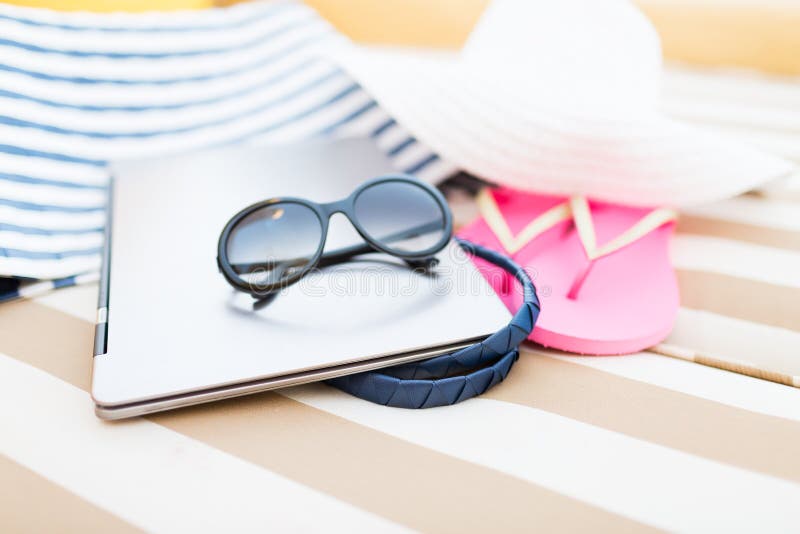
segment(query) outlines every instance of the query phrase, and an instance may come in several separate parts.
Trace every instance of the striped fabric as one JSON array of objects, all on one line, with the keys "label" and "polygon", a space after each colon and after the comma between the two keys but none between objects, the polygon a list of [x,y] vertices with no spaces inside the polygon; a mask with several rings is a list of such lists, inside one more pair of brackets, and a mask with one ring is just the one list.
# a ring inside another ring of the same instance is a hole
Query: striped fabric
[{"label": "striped fabric", "polygon": [[[410,412],[371,405],[322,385],[304,386],[111,424],[95,419],[89,394],[96,285],[90,284],[0,306],[0,531],[200,532],[345,530],[349,532],[440,531],[787,532],[796,530],[800,493],[800,396],[797,389],[647,352],[623,357],[571,357],[528,345],[507,381],[483,396],[449,408]],[[683,212],[671,252],[681,291],[682,307],[669,346],[734,362],[753,362],[786,375],[799,375],[800,330],[800,189],[790,181],[770,190]],[[796,82],[674,69],[666,73],[664,107],[672,114],[758,142],[792,157],[797,129],[781,120],[798,94]],[[464,200],[453,204],[456,217],[466,222],[476,211]]]},{"label": "striped fabric", "polygon": [[[647,352],[623,357],[572,357],[528,346],[507,380],[488,394],[453,407],[413,412],[372,405],[320,384],[293,388],[110,424],[95,419],[89,394],[96,284],[90,284],[0,306],[0,532],[348,531],[355,532],[433,531],[796,532],[800,493],[800,396],[797,389]],[[683,212],[671,252],[681,291],[682,307],[669,346],[734,362],[756,362],[787,375],[798,375],[800,346],[800,180],[794,179],[768,190]],[[672,68],[665,76],[664,108],[672,115],[737,135],[800,162],[796,82]],[[1,187],[54,187],[58,194],[97,192],[105,179],[102,170],[42,158],[36,181],[24,178],[30,158],[3,152]],[[0,24],[72,32],[71,20],[53,14],[19,23],[23,11],[2,6]],[[5,70],[0,75],[5,89],[18,91],[41,80]],[[13,232],[0,226],[1,247],[33,235],[44,245],[51,234]],[[41,105],[2,95],[10,110]],[[467,202],[452,206],[463,222],[476,212]],[[92,106],[86,83],[70,97]],[[197,27],[218,23],[199,12],[189,17]],[[236,8],[243,28],[249,24],[253,7]],[[36,282],[21,289],[31,296],[54,282]],[[403,133],[392,133],[381,146],[402,146]],[[151,86],[152,98],[167,103],[171,93]],[[15,48],[2,62],[32,54]],[[12,140],[22,145],[24,128],[14,127]],[[0,287],[13,292],[20,282],[6,279]],[[0,213],[28,213],[3,203]],[[50,100],[65,92],[44,91],[37,96]],[[144,17],[139,25],[144,31],[158,20]],[[48,108],[44,118],[59,116],[60,108]],[[26,33],[7,38],[24,42]],[[96,186],[72,188],[64,182]]]},{"label": "striped fabric", "polygon": [[319,136],[371,135],[399,169],[435,181],[453,172],[453,168],[421,145],[390,117],[348,75],[323,57],[323,49],[343,38],[311,9],[294,1],[255,3],[211,11],[145,15],[62,13],[0,5],[0,276],[21,278],[0,283],[0,301],[90,279],[98,268],[103,237],[108,160],[149,156],[234,143],[278,143]]},{"label": "striped fabric", "polygon": [[[303,386],[111,424],[97,421],[88,395],[96,286],[86,285],[0,306],[0,531],[201,532],[237,531],[456,532],[488,531],[599,532],[796,532],[800,492],[800,394],[796,389],[647,352],[623,357],[577,357],[527,346],[507,380],[483,396],[452,407],[417,411],[391,409],[363,402],[324,385]],[[679,276],[683,306],[670,344],[739,361],[767,358],[796,368],[800,345],[800,213],[797,202],[747,195],[685,216],[674,241],[673,257]]]}]

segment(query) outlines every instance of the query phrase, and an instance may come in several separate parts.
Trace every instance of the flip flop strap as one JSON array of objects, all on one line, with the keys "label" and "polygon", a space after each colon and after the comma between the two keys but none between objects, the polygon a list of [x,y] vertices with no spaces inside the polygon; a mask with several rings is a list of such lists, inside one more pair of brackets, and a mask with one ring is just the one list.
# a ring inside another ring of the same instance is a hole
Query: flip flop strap
[{"label": "flip flop strap", "polygon": [[481,394],[503,380],[519,356],[518,347],[530,334],[539,315],[540,305],[533,282],[524,270],[508,256],[459,238],[455,238],[459,245],[469,253],[497,265],[515,276],[523,287],[523,303],[508,325],[480,342],[454,352],[419,362],[401,365],[385,369],[330,379],[327,383],[359,398],[387,406],[407,408],[426,408],[453,404]]},{"label": "flip flop strap", "polygon": [[539,235],[561,222],[570,219],[571,211],[569,203],[565,202],[557,205],[544,212],[524,227],[517,235],[513,235],[489,188],[483,188],[476,197],[476,203],[486,223],[501,243],[503,247],[508,253],[513,254],[519,251],[528,243]]},{"label": "flip flop strap", "polygon": [[627,230],[602,246],[598,248],[595,229],[589,204],[586,198],[581,196],[570,197],[569,205],[579,238],[589,259],[594,260],[615,252],[635,242],[664,224],[677,219],[677,213],[673,210],[662,208],[651,211]]},{"label": "flip flop strap", "polygon": [[573,196],[567,201],[557,205],[544,212],[529,223],[515,236],[508,225],[489,188],[483,188],[477,196],[476,202],[483,219],[509,254],[515,254],[539,235],[559,223],[572,218],[582,245],[589,259],[594,260],[615,252],[633,243],[667,222],[676,220],[677,214],[674,210],[663,208],[655,209],[646,215],[630,228],[601,247],[597,247],[597,238],[589,204],[586,198],[581,196]]}]

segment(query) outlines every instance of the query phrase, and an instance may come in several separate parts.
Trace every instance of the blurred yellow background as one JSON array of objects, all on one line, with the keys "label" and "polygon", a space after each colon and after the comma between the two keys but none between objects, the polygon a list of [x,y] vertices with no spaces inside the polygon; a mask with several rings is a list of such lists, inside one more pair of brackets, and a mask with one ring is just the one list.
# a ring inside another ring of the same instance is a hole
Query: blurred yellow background
[{"label": "blurred yellow background", "polygon": [[[784,0],[635,0],[652,21],[661,35],[665,56],[669,59],[713,66],[749,67],[780,74],[800,75],[800,1]],[[457,47],[463,42],[489,0],[308,0],[306,1],[350,37],[361,42],[446,47]],[[142,11],[156,9],[204,8],[234,2],[205,0],[10,0],[16,4],[67,10],[120,11]]]}]

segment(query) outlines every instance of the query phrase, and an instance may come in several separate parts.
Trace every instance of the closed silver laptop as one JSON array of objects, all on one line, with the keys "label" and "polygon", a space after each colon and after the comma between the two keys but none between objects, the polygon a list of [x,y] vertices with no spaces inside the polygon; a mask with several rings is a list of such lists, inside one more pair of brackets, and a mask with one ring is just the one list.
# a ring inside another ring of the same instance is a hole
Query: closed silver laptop
[{"label": "closed silver laptop", "polygon": [[[423,275],[390,256],[371,254],[306,278],[282,292],[266,306],[254,308],[251,296],[234,291],[217,270],[216,247],[219,234],[230,217],[249,204],[275,196],[295,196],[325,203],[345,197],[362,181],[394,170],[370,140],[345,140],[266,148],[236,147],[161,159],[118,163],[113,166],[112,204],[99,309],[92,386],[97,416],[106,419],[117,419],[338,376],[424,358],[465,346],[494,332],[506,324],[511,316],[466,256],[453,244],[439,255],[440,263],[431,275]],[[333,215],[326,248],[349,239],[355,231],[343,216]]]}]

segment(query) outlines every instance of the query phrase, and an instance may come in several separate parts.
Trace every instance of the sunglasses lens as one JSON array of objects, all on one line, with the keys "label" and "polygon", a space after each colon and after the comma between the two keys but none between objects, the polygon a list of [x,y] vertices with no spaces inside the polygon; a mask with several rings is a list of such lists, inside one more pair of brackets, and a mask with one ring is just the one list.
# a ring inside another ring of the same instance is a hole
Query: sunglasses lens
[{"label": "sunglasses lens", "polygon": [[290,202],[282,202],[268,205],[255,211],[244,218],[232,229],[226,245],[228,261],[241,280],[257,292],[271,291],[307,268],[314,257],[322,238],[322,225],[318,216],[311,208],[301,204]]},{"label": "sunglasses lens", "polygon": [[373,240],[382,244],[385,248],[400,254],[418,254],[427,252],[445,241],[447,214],[434,196],[422,186],[400,181],[389,181],[376,184],[363,190],[355,200],[355,215],[364,232]]}]

